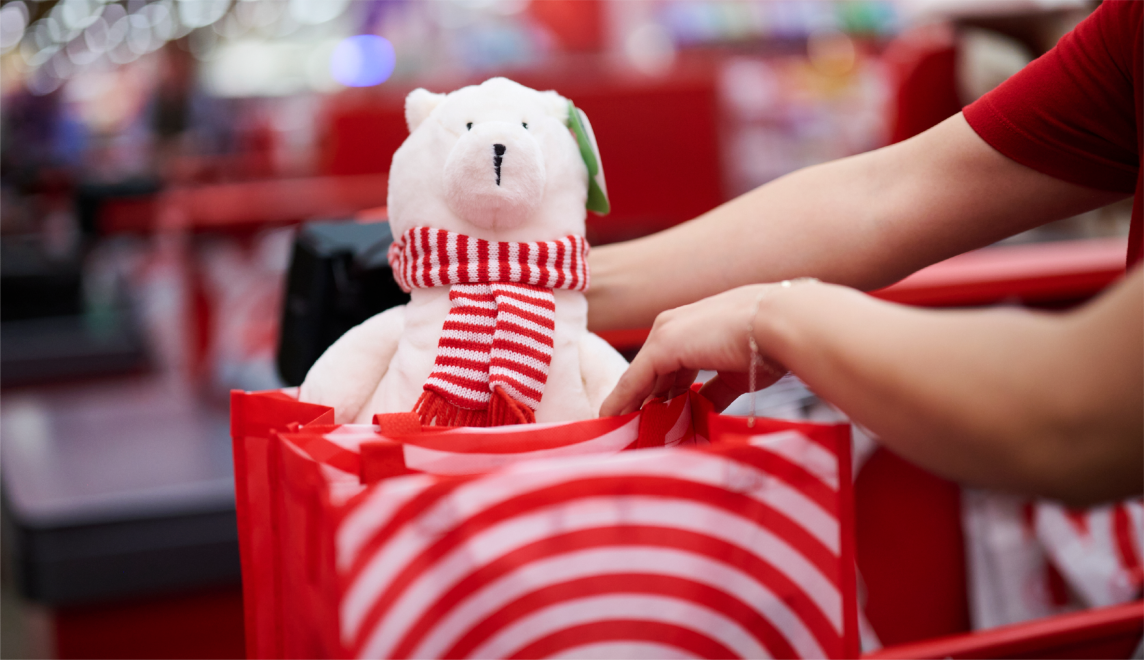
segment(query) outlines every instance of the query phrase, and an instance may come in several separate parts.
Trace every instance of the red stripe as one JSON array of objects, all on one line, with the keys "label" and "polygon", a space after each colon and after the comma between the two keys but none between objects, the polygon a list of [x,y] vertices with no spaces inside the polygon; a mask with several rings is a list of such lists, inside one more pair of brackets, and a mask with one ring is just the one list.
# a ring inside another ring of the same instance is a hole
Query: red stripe
[{"label": "red stripe", "polygon": [[771,477],[781,480],[807,497],[829,512],[834,512],[838,505],[838,493],[827,486],[816,476],[804,468],[779,455],[760,447],[724,447],[719,450],[719,454],[752,466]]},{"label": "red stripe", "polygon": [[458,272],[457,281],[460,283],[469,283],[468,270],[468,246],[469,236],[462,234],[458,234],[457,239],[457,254]]},{"label": "red stripe", "polygon": [[497,329],[512,332],[532,339],[546,346],[554,346],[552,337],[508,321],[502,321],[497,323]]},{"label": "red stripe", "polygon": [[[543,385],[546,381],[548,375],[548,371],[543,371],[522,363],[504,358],[494,356],[490,358],[489,366],[490,370],[495,369],[501,369],[501,377],[504,377],[506,373],[515,375],[518,374],[527,378],[534,380]],[[536,392],[538,399],[542,392]]]},{"label": "red stripe", "polygon": [[[605,573],[543,587],[506,605],[468,630],[443,657],[466,657],[489,637],[517,620],[549,605],[581,597],[614,593],[634,593],[662,595],[690,601],[714,610],[741,624],[774,658],[795,657],[795,652],[779,631],[754,608],[728,593],[703,583],[664,574],[656,574],[653,567],[648,567],[650,572],[643,574]],[[409,657],[428,633],[464,599],[520,566],[584,548],[599,548],[610,544],[584,541],[607,530],[591,530],[587,533],[551,538],[515,551],[474,572],[430,606],[392,651],[392,657]],[[536,553],[538,548],[559,548],[554,552]]]},{"label": "red stripe", "polygon": [[566,447],[597,439],[622,427],[640,413],[630,413],[624,416],[609,417],[534,430],[523,426],[507,427],[500,433],[474,433],[461,430],[452,430],[439,434],[410,436],[401,440],[407,443],[428,449],[458,453],[479,453],[512,454]]},{"label": "red stripe", "polygon": [[447,249],[448,237],[449,233],[442,230],[438,230],[437,241],[438,269],[438,275],[443,284],[447,285],[452,283],[448,276],[448,264],[450,263]]},{"label": "red stripe", "polygon": [[548,241],[539,243],[539,252],[537,261],[540,273],[537,283],[541,285],[547,285],[551,271],[548,266],[548,261],[550,246]]},{"label": "red stripe", "polygon": [[[450,384],[463,388],[469,389],[477,393],[488,392],[488,381],[478,380],[455,375],[444,372],[433,372],[430,377],[435,378]],[[454,396],[449,393],[442,392],[443,395]],[[427,388],[432,386],[426,385]]]},{"label": "red stripe", "polygon": [[[838,588],[839,574],[838,558],[811,536],[779,512],[745,495],[706,485],[673,478],[638,475],[583,478],[525,493],[485,509],[461,521],[404,567],[373,604],[365,617],[352,644],[354,654],[358,655],[372,630],[409,585],[444,556],[473,536],[497,523],[563,502],[580,498],[613,495],[647,495],[664,498],[691,500],[722,509],[772,531],[813,564]],[[817,639],[829,639],[835,634],[828,620],[782,571],[737,547],[717,539],[681,530],[665,530],[692,538],[693,544],[722,547],[727,563],[739,566],[777,594],[784,594],[791,609],[797,612]],[[357,579],[360,569],[357,565],[348,578],[351,583]],[[626,529],[619,537],[634,538]],[[807,601],[803,606],[794,602],[800,597]]]},{"label": "red stripe", "polygon": [[505,374],[495,374],[490,376],[490,386],[495,385],[500,385],[506,387],[509,391],[514,390],[520,395],[531,401],[539,402],[542,398],[543,394],[530,387],[525,386],[517,379]]},{"label": "red stripe", "polygon": [[731,658],[736,656],[730,649],[713,639],[699,632],[665,623],[637,620],[638,613],[633,613],[633,619],[601,621],[570,627],[548,635],[521,649],[509,658],[531,658],[550,657],[565,649],[596,642],[627,640],[655,642],[679,648],[689,656],[703,658]]},{"label": "red stripe", "polygon": [[[679,530],[658,527],[624,526],[584,530],[550,537],[522,547],[479,567],[459,581],[428,608],[400,643],[405,652],[394,656],[407,655],[441,619],[468,597],[524,565],[579,550],[617,546],[640,546],[676,549],[743,570],[774,594],[802,621],[816,641],[828,654],[835,655],[842,638],[809,597],[780,571],[758,560],[741,548],[713,538]],[[468,630],[442,657],[466,657],[489,637],[511,621],[531,614],[529,594],[503,608],[486,620]],[[373,628],[372,623],[361,637],[362,645],[353,646],[355,655],[359,655]],[[656,580],[670,580],[668,575],[656,575]],[[757,636],[761,631],[753,627],[748,629]],[[648,566],[649,572],[654,575],[654,567]],[[620,592],[618,583],[612,592]],[[543,587],[533,594],[543,594]]]},{"label": "red stripe", "polygon": [[517,306],[513,301],[498,301],[498,316],[509,313],[547,329],[550,331],[554,329],[554,320],[541,316]]},{"label": "red stripe", "polygon": [[502,338],[498,338],[493,341],[491,353],[493,354],[493,359],[506,359],[503,354],[516,354],[526,357],[530,357],[546,365],[549,365],[550,359],[549,355],[525,345]]},{"label": "red stripe", "polygon": [[565,281],[566,275],[565,269],[563,267],[564,258],[566,247],[562,240],[556,243],[556,252],[557,252],[555,264],[557,271],[556,283],[555,281],[554,288],[562,288]]},{"label": "red stripe", "polygon": [[[528,614],[541,608],[590,596],[617,593],[660,595],[693,602],[701,607],[714,610],[740,623],[773,658],[795,657],[794,651],[768,620],[731,595],[700,583],[667,576],[622,574],[618,575],[603,575],[572,581],[537,592],[509,605],[486,620],[491,628],[499,631],[521,616],[516,613],[521,610]],[[641,612],[630,612],[626,619],[601,619],[568,627],[536,640],[509,657],[539,658],[552,656],[570,647],[611,639],[652,641],[689,649],[701,657],[731,658],[737,655],[716,650],[714,655],[707,655],[693,645],[681,644],[677,634],[699,635],[719,648],[723,648],[720,643],[703,635],[700,630],[651,619],[641,619]],[[597,638],[585,629],[602,628],[621,623],[626,624],[615,638]],[[559,644],[553,640],[575,631],[576,635]],[[462,655],[443,654],[447,657],[466,657]]]},{"label": "red stripe", "polygon": [[[493,285],[495,296],[499,298],[526,303],[550,310],[555,310],[555,300],[550,289],[529,285],[520,284],[516,285],[502,285]],[[543,294],[540,296],[530,295],[522,291]]]},{"label": "red stripe", "polygon": [[532,255],[532,243],[520,243],[521,283],[529,283],[533,274],[533,268],[529,262]]}]

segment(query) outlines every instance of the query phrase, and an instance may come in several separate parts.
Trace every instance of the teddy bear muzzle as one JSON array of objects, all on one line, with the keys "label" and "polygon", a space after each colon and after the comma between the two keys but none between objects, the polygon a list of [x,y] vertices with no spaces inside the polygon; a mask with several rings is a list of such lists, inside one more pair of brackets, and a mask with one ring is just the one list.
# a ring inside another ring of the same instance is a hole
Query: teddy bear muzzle
[{"label": "teddy bear muzzle", "polygon": [[519,122],[491,121],[476,124],[459,139],[446,160],[444,175],[446,200],[451,210],[466,221],[478,227],[489,229],[510,229],[526,223],[534,214],[542,201],[546,178],[544,160],[539,144]]}]

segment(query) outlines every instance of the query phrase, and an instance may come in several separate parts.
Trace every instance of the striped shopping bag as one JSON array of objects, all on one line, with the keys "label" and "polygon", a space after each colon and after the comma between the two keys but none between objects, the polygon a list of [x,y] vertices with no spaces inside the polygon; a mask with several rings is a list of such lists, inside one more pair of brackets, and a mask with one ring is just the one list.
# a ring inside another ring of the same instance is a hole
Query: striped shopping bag
[{"label": "striped shopping bag", "polygon": [[[251,657],[839,657],[857,654],[850,496],[849,427],[762,421],[749,428],[743,420],[710,415],[710,406],[694,392],[626,416],[574,423],[483,429],[420,429],[390,418],[373,425],[285,424],[265,443],[235,437],[236,455],[250,449],[265,460],[268,492],[239,521],[272,529],[274,556],[253,556],[250,530],[241,530]],[[247,565],[262,567],[262,585],[247,580]],[[236,410],[240,412],[253,394],[236,394]]]}]

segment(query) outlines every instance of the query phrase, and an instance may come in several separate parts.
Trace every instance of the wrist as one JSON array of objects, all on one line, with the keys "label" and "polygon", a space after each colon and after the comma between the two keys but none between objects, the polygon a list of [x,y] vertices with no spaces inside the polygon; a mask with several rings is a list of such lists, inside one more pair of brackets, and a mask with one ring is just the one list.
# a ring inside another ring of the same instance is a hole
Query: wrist
[{"label": "wrist", "polygon": [[828,290],[836,287],[811,278],[801,278],[767,286],[760,293],[749,328],[763,357],[769,360],[773,366],[781,365],[788,370],[796,360],[797,347],[805,335],[805,310],[821,306],[824,295],[828,295]]}]

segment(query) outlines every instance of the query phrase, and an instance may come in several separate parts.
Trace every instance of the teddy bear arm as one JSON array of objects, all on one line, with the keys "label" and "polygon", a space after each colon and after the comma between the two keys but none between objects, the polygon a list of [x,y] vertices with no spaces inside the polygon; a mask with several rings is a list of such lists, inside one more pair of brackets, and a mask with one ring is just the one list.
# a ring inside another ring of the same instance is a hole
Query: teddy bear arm
[{"label": "teddy bear arm", "polygon": [[586,332],[580,340],[580,354],[581,376],[591,409],[597,414],[603,401],[612,391],[622,375],[628,369],[628,362],[611,345],[594,333]]},{"label": "teddy bear arm", "polygon": [[377,314],[346,332],[323,353],[310,369],[298,392],[300,400],[334,407],[337,424],[351,422],[371,397],[388,369],[404,329],[405,306],[398,306]]}]

